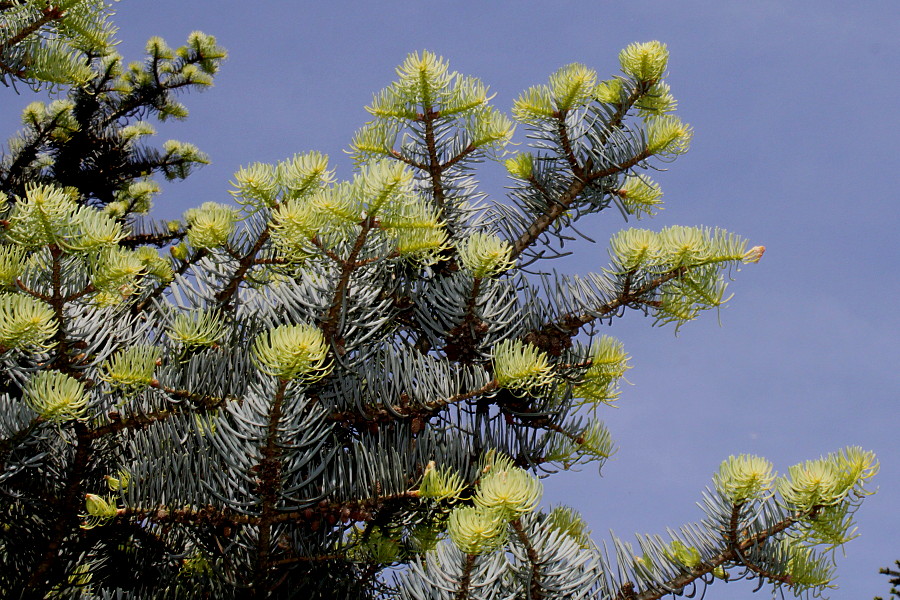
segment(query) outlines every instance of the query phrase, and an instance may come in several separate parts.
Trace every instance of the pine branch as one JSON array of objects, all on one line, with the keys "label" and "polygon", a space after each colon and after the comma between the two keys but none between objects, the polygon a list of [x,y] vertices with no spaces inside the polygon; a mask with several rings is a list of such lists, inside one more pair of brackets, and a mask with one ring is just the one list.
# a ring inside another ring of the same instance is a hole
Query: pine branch
[{"label": "pine branch", "polygon": [[[531,245],[561,216],[566,212],[590,183],[608,176],[627,170],[650,157],[651,153],[646,149],[624,163],[594,172],[590,159],[584,166],[579,163],[572,148],[566,124],[566,111],[554,113],[557,123],[557,130],[563,154],[573,173],[573,178],[565,192],[550,202],[544,213],[536,218],[514,243],[512,257],[516,258]],[[651,87],[653,82],[645,82],[637,85],[630,95],[618,108],[611,118],[604,133],[600,136],[597,145],[602,147],[607,143],[612,130],[621,127],[628,112],[642,95]],[[547,197],[547,191],[537,187]],[[537,182],[531,177],[532,186]]]}]

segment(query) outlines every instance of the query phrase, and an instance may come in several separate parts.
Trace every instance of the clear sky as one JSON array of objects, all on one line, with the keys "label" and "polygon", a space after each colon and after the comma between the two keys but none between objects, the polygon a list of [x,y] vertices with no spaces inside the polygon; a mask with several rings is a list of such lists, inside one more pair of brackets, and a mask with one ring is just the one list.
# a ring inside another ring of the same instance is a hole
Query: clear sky
[{"label": "clear sky", "polygon": [[[665,192],[666,210],[641,226],[656,228],[670,224],[721,226],[769,248],[762,261],[735,274],[734,299],[721,311],[684,326],[678,336],[635,313],[613,324],[608,333],[621,339],[634,360],[619,406],[606,412],[619,451],[599,476],[593,469],[546,479],[545,503],[565,503],[582,511],[600,541],[608,534],[658,533],[702,517],[695,503],[720,462],[731,454],[750,453],[768,457],[782,473],[791,465],[852,444],[876,451],[881,461],[878,490],[857,515],[860,537],[847,545],[832,599],[855,600],[888,594],[887,578],[876,571],[900,558],[900,321],[898,311],[899,151],[900,2],[896,0],[796,0],[572,1],[344,2],[125,0],[117,5],[122,54],[139,61],[145,39],[158,34],[176,46],[195,28],[215,35],[230,53],[213,90],[184,98],[192,114],[186,122],[160,127],[160,143],[169,137],[196,143],[213,161],[184,183],[166,186],[157,216],[173,217],[205,201],[228,201],[228,180],[241,164],[276,161],[310,149],[329,153],[341,179],[353,176],[345,150],[354,131],[368,119],[362,107],[395,77],[393,69],[410,51],[428,49],[449,59],[452,69],[482,78],[496,94],[495,104],[505,112],[522,89],[542,82],[561,65],[581,61],[608,78],[618,72],[617,52],[631,42],[659,39],[671,49],[669,81],[682,118],[696,130],[691,151],[656,178]],[[608,262],[604,240],[624,224],[616,211],[607,211],[583,228],[602,242],[556,267],[569,272],[598,271]],[[33,97],[2,90],[0,125],[6,137],[14,132],[18,112]],[[757,599],[747,584],[715,584],[708,598]],[[501,165],[486,163],[481,178],[493,199],[503,199]]]}]

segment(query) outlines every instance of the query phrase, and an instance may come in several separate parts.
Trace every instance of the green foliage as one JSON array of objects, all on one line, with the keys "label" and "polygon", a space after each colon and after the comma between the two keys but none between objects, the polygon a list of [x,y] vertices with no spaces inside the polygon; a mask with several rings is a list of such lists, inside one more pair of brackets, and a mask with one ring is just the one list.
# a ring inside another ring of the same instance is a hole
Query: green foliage
[{"label": "green foliage", "polygon": [[[65,100],[30,104],[0,166],[0,384],[0,589],[39,598],[309,598],[658,598],[718,579],[755,578],[798,592],[818,593],[833,583],[833,551],[854,536],[852,518],[877,467],[873,454],[854,448],[793,467],[781,478],[759,457],[730,457],[713,477],[701,523],[639,539],[639,550],[615,538],[601,552],[580,516],[565,507],[543,509],[541,476],[582,465],[603,466],[615,447],[602,418],[631,362],[623,344],[595,327],[632,308],[676,327],[725,302],[725,274],[763,255],[736,235],[709,228],[626,229],[611,238],[608,267],[578,279],[545,268],[577,222],[616,204],[626,216],[651,217],[661,206],[662,189],[642,172],[687,150],[692,130],[673,114],[676,104],[665,79],[669,53],[659,41],[632,45],[620,53],[621,76],[603,81],[587,65],[569,64],[518,97],[511,111],[533,142],[528,150],[507,157],[514,122],[492,106],[487,86],[429,52],[411,54],[397,70],[398,80],[373,97],[369,121],[353,136],[354,177],[337,182],[325,156],[315,151],[240,169],[232,181],[235,206],[210,202],[186,211],[182,222],[145,221],[159,188],[153,174],[179,180],[207,159],[197,147],[176,141],[152,149],[150,117],[183,119],[188,112],[173,94],[210,86],[224,54],[211,36],[195,32],[179,49],[153,37],[146,62],[126,65],[111,49],[105,9],[99,3],[71,1],[52,6],[42,2],[0,3],[6,29],[0,39],[0,67],[7,78],[67,85]],[[485,205],[472,171],[483,159],[503,159],[514,184],[508,202]],[[81,53],[77,73],[53,52],[61,44]],[[34,69],[39,50],[54,68]]]},{"label": "green foliage", "polygon": [[54,2],[43,0],[17,0],[0,3],[0,83],[21,81],[34,88],[50,85],[76,85],[86,83],[93,75],[92,70],[85,63],[85,57],[105,55],[112,51],[115,31],[109,20],[111,11],[103,0],[62,0]]}]

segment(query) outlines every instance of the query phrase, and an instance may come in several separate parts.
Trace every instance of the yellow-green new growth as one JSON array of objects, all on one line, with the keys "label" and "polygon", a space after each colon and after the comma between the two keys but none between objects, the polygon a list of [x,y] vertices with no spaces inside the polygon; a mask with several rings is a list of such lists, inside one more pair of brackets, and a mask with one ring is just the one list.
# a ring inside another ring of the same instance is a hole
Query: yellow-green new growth
[{"label": "yellow-green new growth", "polygon": [[111,476],[106,476],[107,485],[110,490],[114,492],[117,491],[126,491],[131,481],[131,474],[124,470],[120,469],[117,473],[117,477]]},{"label": "yellow-green new growth", "polygon": [[513,116],[517,121],[528,124],[536,124],[549,119],[553,117],[555,111],[551,92],[548,86],[544,85],[530,87],[521,93],[517,99],[513,102],[512,112]]},{"label": "yellow-green new growth", "polygon": [[666,71],[669,53],[665,44],[655,40],[650,42],[630,44],[618,54],[620,63],[623,72],[639,81],[646,82],[654,82],[662,78]]},{"label": "yellow-green new growth", "polygon": [[145,272],[163,282],[169,282],[174,278],[174,274],[170,262],[162,258],[156,248],[149,246],[141,246],[135,250],[135,257],[141,262],[144,267]]},{"label": "yellow-green new growth", "polygon": [[589,549],[595,547],[591,537],[591,531],[580,514],[572,508],[564,506],[559,506],[552,509],[545,517],[545,522],[552,528],[557,530],[573,539],[582,549]]},{"label": "yellow-green new growth", "polygon": [[276,179],[283,192],[285,198],[298,198],[308,196],[324,188],[333,182],[334,174],[328,167],[328,156],[316,151],[303,154],[295,154],[292,158],[279,162],[275,169]]},{"label": "yellow-green new growth", "polygon": [[150,385],[153,381],[154,372],[162,350],[154,346],[134,346],[115,353],[103,363],[99,378],[111,384],[114,390],[122,390],[128,393],[136,393]]},{"label": "yellow-green new growth", "polygon": [[67,375],[54,371],[42,371],[32,376],[24,390],[24,398],[27,405],[45,421],[62,422],[72,420],[82,420],[86,418],[88,395],[85,390],[83,383]]},{"label": "yellow-green new growth", "polygon": [[574,396],[592,403],[609,403],[615,401],[619,395],[617,387],[618,381],[630,367],[628,363],[629,357],[625,351],[622,343],[614,338],[604,335],[592,344],[590,354],[590,366],[581,376],[581,380],[574,388]]},{"label": "yellow-green new growth", "polygon": [[81,515],[85,520],[81,527],[84,529],[89,529],[103,525],[117,516],[117,509],[113,498],[104,498],[98,495],[92,494],[85,494],[85,502],[86,514]]},{"label": "yellow-green new growth", "polygon": [[532,178],[534,173],[534,157],[531,153],[525,152],[521,152],[503,162],[511,176],[521,180],[528,180]]},{"label": "yellow-green new growth", "polygon": [[694,547],[689,547],[679,540],[673,540],[669,546],[663,551],[668,559],[690,569],[700,564],[701,560],[701,556],[699,550]]},{"label": "yellow-green new growth", "polygon": [[230,183],[235,189],[229,192],[239,204],[245,204],[257,207],[271,207],[275,205],[278,188],[278,180],[276,167],[270,164],[254,163],[246,167],[241,167],[234,175],[235,180]]},{"label": "yellow-green new growth", "polygon": [[474,232],[461,245],[458,252],[460,259],[465,267],[477,278],[493,277],[510,270],[516,263],[512,258],[512,246],[506,241],[495,235],[483,232]]},{"label": "yellow-green new growth", "polygon": [[365,530],[355,525],[349,534],[348,545],[349,549],[347,557],[350,561],[361,563],[383,565],[392,563],[400,558],[402,551],[399,540],[385,532],[383,528],[376,526],[372,526]]},{"label": "yellow-green new growth", "polygon": [[396,85],[399,93],[410,101],[420,105],[432,107],[445,99],[448,88],[456,74],[448,71],[449,63],[435,54],[426,50],[422,52],[421,56],[416,52],[409,54],[403,64],[395,70],[400,78]]},{"label": "yellow-green new growth", "polygon": [[677,102],[670,92],[670,86],[664,82],[659,82],[654,85],[636,101],[635,105],[638,109],[640,115],[646,118],[654,116],[664,115],[674,111],[677,106]]},{"label": "yellow-green new growth", "polygon": [[666,157],[673,157],[687,152],[693,135],[692,128],[673,115],[665,115],[657,116],[653,115],[646,120],[647,150],[650,154]]},{"label": "yellow-green new growth", "polygon": [[2,15],[3,42],[19,39],[13,46],[4,48],[4,64],[0,81],[7,85],[7,77],[20,80],[35,89],[46,86],[79,85],[88,81],[95,75],[84,55],[103,56],[113,51],[115,29],[110,22],[111,6],[101,0],[65,0],[49,3],[45,0],[18,0],[4,3]]},{"label": "yellow-green new growth", "polygon": [[116,304],[137,292],[143,283],[142,278],[146,273],[147,267],[140,254],[120,246],[105,247],[99,252],[90,255],[89,265],[91,282],[98,292],[103,295],[103,304]]},{"label": "yellow-green new growth", "polygon": [[479,481],[474,498],[475,505],[487,509],[498,509],[507,521],[516,519],[526,513],[532,512],[537,506],[542,496],[542,485],[538,479],[520,468],[515,467],[502,470],[492,469]]},{"label": "yellow-green new growth", "polygon": [[29,296],[14,294],[1,294],[0,299],[0,351],[15,349],[30,351],[41,351],[52,347],[51,339],[57,332],[58,326],[53,308],[43,302]]},{"label": "yellow-green new growth", "polygon": [[547,435],[548,439],[544,452],[544,458],[548,461],[561,464],[564,469],[568,469],[578,464],[586,463],[610,457],[614,451],[614,447],[610,433],[602,421],[593,418],[587,425],[579,431],[569,434],[554,431]]},{"label": "yellow-green new growth", "polygon": [[531,345],[518,340],[504,340],[496,345],[493,350],[493,358],[494,374],[499,386],[524,394],[531,390],[552,383],[553,379],[553,369],[546,353]]},{"label": "yellow-green new growth", "polygon": [[777,489],[787,505],[798,510],[807,511],[819,506],[833,506],[843,501],[851,495],[860,496],[871,494],[865,488],[865,482],[877,473],[879,466],[874,453],[865,451],[858,447],[849,447],[841,451],[816,460],[807,461],[790,467],[787,476],[777,480]]},{"label": "yellow-green new growth", "polygon": [[556,109],[561,112],[570,110],[587,104],[593,99],[593,95],[597,82],[597,75],[595,71],[580,63],[572,63],[559,69],[549,77],[549,90]]},{"label": "yellow-green new growth", "polygon": [[[402,159],[402,143],[400,151],[394,148],[399,136],[411,129],[417,130],[424,121],[429,129],[433,126],[443,128],[449,124],[461,130],[461,137],[466,140],[465,154],[473,157],[488,152],[500,154],[513,135],[514,127],[508,118],[491,106],[487,87],[478,79],[449,71],[448,63],[431,52],[411,53],[397,70],[400,79],[374,95],[371,105],[365,108],[375,118],[356,132],[351,144],[351,152],[357,165],[386,158],[393,160]],[[443,152],[443,142],[438,140],[438,152]]]},{"label": "yellow-green new growth", "polygon": [[770,496],[775,475],[772,470],[772,464],[764,458],[745,454],[731,457],[721,463],[718,471],[713,478],[714,484],[719,493],[732,503],[737,505]]},{"label": "yellow-green new growth", "polygon": [[130,183],[126,189],[117,191],[115,195],[116,200],[105,207],[104,212],[115,218],[123,217],[126,213],[145,214],[149,213],[153,205],[152,198],[161,191],[157,182],[150,180],[138,180]]},{"label": "yellow-green new growth", "polygon": [[610,239],[610,251],[614,272],[625,273],[641,268],[660,268],[669,270],[681,267],[692,267],[711,264],[748,262],[748,257],[750,253],[746,251],[746,240],[722,230],[697,227],[671,226],[663,229],[659,232],[633,228],[620,231]]},{"label": "yellow-green new growth", "polygon": [[815,553],[812,549],[804,546],[789,538],[780,541],[777,548],[781,561],[784,566],[784,574],[789,578],[791,585],[798,595],[802,592],[814,588],[837,588],[832,582],[834,578],[834,567]]},{"label": "yellow-green new growth", "polygon": [[209,249],[225,245],[234,230],[237,219],[237,212],[233,207],[213,202],[205,202],[200,208],[190,209],[183,214],[188,226],[187,240],[195,249]]},{"label": "yellow-green new growth", "polygon": [[26,188],[25,198],[18,199],[8,220],[9,224],[6,233],[7,239],[27,249],[32,249],[51,244],[58,244],[74,233],[77,227],[75,216],[78,211],[78,205],[70,192],[56,187],[39,185],[34,185]]},{"label": "yellow-green new growth", "polygon": [[440,253],[450,247],[448,235],[436,208],[422,199],[411,194],[402,194],[382,208],[379,221],[381,228],[395,244],[397,253],[401,256],[418,260],[427,263],[432,263],[438,260]]},{"label": "yellow-green new growth", "polygon": [[644,215],[653,216],[662,203],[661,198],[663,194],[659,185],[654,182],[648,177],[644,175],[629,175],[620,189],[616,192],[627,212],[639,218]]},{"label": "yellow-green new growth", "polygon": [[426,498],[431,498],[438,501],[445,500],[456,500],[465,488],[465,484],[461,476],[449,467],[436,468],[434,461],[430,461],[426,467],[418,492],[419,497]]},{"label": "yellow-green new growth", "polygon": [[0,245],[0,286],[7,288],[14,287],[16,281],[20,276],[24,268],[26,254],[25,249],[12,244]]},{"label": "yellow-green new growth", "polygon": [[216,310],[200,310],[181,312],[177,314],[167,332],[170,340],[185,347],[204,346],[211,346],[220,340],[224,334],[225,330],[224,320]]},{"label": "yellow-green new growth", "polygon": [[282,380],[296,380],[309,383],[320,379],[329,373],[332,365],[328,358],[328,346],[322,333],[315,325],[302,324],[298,325],[283,325],[262,333],[254,340],[251,350],[252,357],[256,365],[262,372]]},{"label": "yellow-green new growth", "polygon": [[383,207],[389,208],[388,202],[395,202],[408,203],[412,194],[413,173],[402,162],[387,160],[383,160],[366,164],[355,177],[353,184],[356,192],[361,202],[367,205],[367,216],[376,216]]},{"label": "yellow-green new growth", "polygon": [[493,551],[504,545],[508,537],[508,522],[502,509],[492,508],[486,508],[479,506],[460,506],[452,511],[448,520],[447,531],[454,544],[464,553],[474,555],[488,553]]}]

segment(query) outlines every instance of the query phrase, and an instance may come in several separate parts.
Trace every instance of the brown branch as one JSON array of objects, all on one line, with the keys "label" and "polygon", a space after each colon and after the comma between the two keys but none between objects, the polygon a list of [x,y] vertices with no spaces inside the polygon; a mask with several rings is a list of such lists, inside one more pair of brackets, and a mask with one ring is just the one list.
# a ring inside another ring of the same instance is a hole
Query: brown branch
[{"label": "brown branch", "polygon": [[582,166],[578,163],[577,158],[574,153],[566,124],[566,118],[568,111],[564,110],[565,111],[555,112],[554,116],[557,120],[557,132],[559,136],[564,155],[575,177],[579,179],[583,178],[584,172]]},{"label": "brown branch", "polygon": [[279,384],[268,415],[268,424],[265,445],[261,450],[263,459],[257,466],[258,492],[262,501],[261,514],[258,525],[256,575],[262,583],[267,579],[266,574],[270,567],[270,556],[272,549],[272,526],[277,512],[278,493],[281,487],[282,459],[283,450],[278,443],[279,426],[282,418],[284,396],[289,380],[281,380]]},{"label": "brown branch", "polygon": [[476,558],[476,554],[467,554],[464,566],[459,590],[456,596],[456,600],[466,600],[469,596],[469,586],[471,582],[471,577],[474,567]]},{"label": "brown branch", "polygon": [[[672,592],[666,590],[683,588],[725,564],[740,562],[743,551],[762,544],[771,537],[786,530],[797,522],[799,515],[794,515],[786,518],[773,526],[754,535],[739,539],[737,543],[708,560],[688,570],[684,573],[664,583],[663,587],[647,590],[641,593],[625,597],[635,600],[658,600]],[[784,583],[790,584],[790,578],[767,572],[760,569],[758,573],[767,578]],[[748,567],[748,563],[744,562]]]},{"label": "brown branch", "polygon": [[425,127],[425,139],[429,157],[428,171],[431,177],[433,197],[439,211],[439,215],[443,217],[444,206],[445,200],[444,195],[444,191],[441,178],[442,174],[442,169],[437,152],[434,125],[436,118],[440,115],[439,111],[433,111],[431,106],[428,106],[423,116],[423,120]]},{"label": "brown branch", "polygon": [[2,71],[18,77],[24,77],[26,73],[26,68],[15,69],[8,65],[4,62],[0,60],[0,71]]},{"label": "brown branch", "polygon": [[590,313],[567,313],[559,317],[556,322],[546,324],[540,329],[531,331],[524,337],[524,341],[530,343],[554,356],[559,356],[567,348],[571,346],[571,341],[582,327],[619,309],[626,306],[639,304],[657,306],[656,302],[646,299],[646,295],[665,283],[683,275],[688,271],[689,267],[683,266],[672,270],[657,277],[644,285],[626,292],[624,289],[620,295],[600,306]]},{"label": "brown branch", "polygon": [[529,600],[541,600],[544,596],[543,591],[543,587],[540,582],[541,574],[539,566],[540,558],[537,552],[525,532],[520,518],[516,518],[511,524],[519,540],[525,548],[528,559],[531,565],[531,571],[530,584],[528,596]]},{"label": "brown branch", "polygon": [[47,580],[47,576],[61,556],[60,550],[65,540],[73,530],[77,530],[79,526],[76,520],[79,505],[83,497],[81,486],[91,458],[91,442],[87,426],[79,421],[75,421],[76,445],[75,453],[63,491],[57,503],[58,513],[53,523],[49,528],[51,533],[43,551],[41,560],[37,564],[31,574],[25,587],[37,596],[42,599],[51,582]]},{"label": "brown branch", "polygon": [[335,412],[328,417],[331,421],[346,423],[392,422],[397,420],[397,414],[402,419],[409,419],[428,416],[448,406],[462,402],[497,390],[499,386],[496,379],[489,382],[480,388],[459,394],[443,399],[434,400],[413,408],[402,405],[391,405],[390,410],[384,408],[368,411],[362,415],[356,410]]},{"label": "brown branch", "polygon": [[[592,182],[602,178],[625,170],[652,156],[646,148],[641,152],[624,163],[598,171],[591,171],[591,164],[579,165],[571,145],[565,123],[565,111],[554,115],[558,120],[558,131],[564,154],[573,172],[573,178],[567,190],[558,198],[552,201],[544,212],[536,218],[523,234],[514,243],[512,257],[516,258],[529,246],[534,243],[547,228],[569,209],[583,190]],[[607,127],[608,132],[621,127],[624,118],[637,100],[645,93],[654,82],[640,82],[611,118]],[[604,133],[597,141],[597,146],[604,146],[608,140],[610,133]]]},{"label": "brown branch", "polygon": [[[128,429],[141,429],[165,420],[176,415],[183,414],[187,411],[179,405],[175,404],[169,408],[145,414],[138,414],[122,419],[117,412],[113,412],[108,415],[112,422],[92,429],[88,435],[89,439],[96,439]],[[223,397],[209,396],[163,386],[155,379],[149,386],[160,390],[172,396],[192,401],[206,411],[218,408],[233,398],[227,396]]]},{"label": "brown branch", "polygon": [[256,256],[270,236],[270,231],[268,225],[260,234],[256,242],[250,250],[239,262],[238,268],[227,285],[215,295],[215,302],[222,304],[236,293],[239,285],[248,271],[255,263]]},{"label": "brown branch", "polygon": [[[140,302],[133,307],[132,312],[136,314],[143,311],[152,300],[162,294],[164,290],[168,288],[169,282],[162,282],[153,290]],[[182,262],[178,269],[174,271],[173,275],[183,275],[190,267],[208,254],[207,249],[200,249],[192,256],[187,260]]]},{"label": "brown branch", "polygon": [[405,156],[395,149],[391,149],[390,155],[404,163],[415,168],[422,170],[428,170],[428,165],[415,161],[410,158]]},{"label": "brown branch", "polygon": [[310,239],[311,243],[319,249],[329,258],[335,262],[339,263],[343,263],[343,260],[335,253],[331,250],[325,247],[323,243],[319,240],[318,236],[315,236]]},{"label": "brown branch", "polygon": [[0,51],[11,48],[42,27],[53,21],[60,20],[65,16],[65,11],[51,6],[46,7],[41,10],[42,16],[30,24],[26,26],[4,42],[0,43]]},{"label": "brown branch", "polygon": [[457,155],[441,165],[440,164],[441,170],[445,170],[451,167],[462,159],[469,154],[475,151],[478,147],[471,143]]},{"label": "brown branch", "polygon": [[349,284],[349,280],[353,270],[357,268],[356,259],[363,247],[369,232],[376,224],[375,218],[368,217],[361,224],[361,229],[350,253],[346,260],[339,260],[342,265],[340,278],[330,307],[327,315],[320,327],[324,334],[334,347],[340,313]]},{"label": "brown branch", "polygon": [[160,422],[183,412],[178,410],[166,409],[152,413],[136,415],[122,419],[114,412],[111,416],[112,422],[92,429],[88,434],[88,439],[96,439],[128,429],[131,430],[136,430],[144,428],[154,423]]},{"label": "brown branch", "polygon": [[568,210],[570,206],[587,185],[582,179],[574,178],[565,192],[551,203],[543,213],[535,219],[513,244],[512,258],[518,258],[523,251],[540,237],[552,223]]}]

